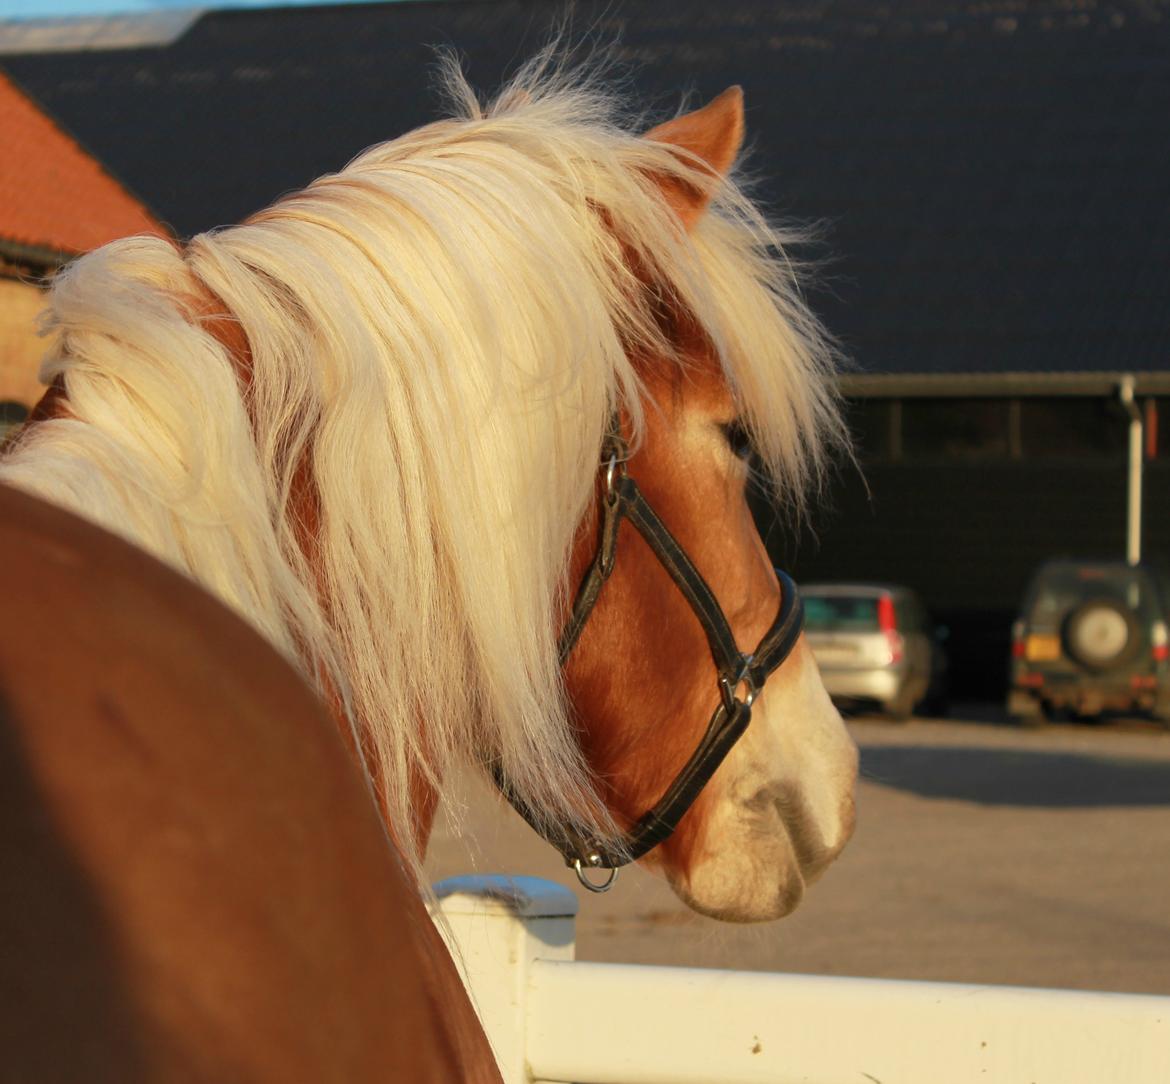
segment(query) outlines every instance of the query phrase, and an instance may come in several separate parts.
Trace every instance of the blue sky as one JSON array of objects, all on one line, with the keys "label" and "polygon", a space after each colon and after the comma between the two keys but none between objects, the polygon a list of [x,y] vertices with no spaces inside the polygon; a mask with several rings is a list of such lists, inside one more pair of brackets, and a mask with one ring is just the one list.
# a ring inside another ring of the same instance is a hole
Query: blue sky
[{"label": "blue sky", "polygon": [[263,7],[352,2],[352,0],[202,0],[103,0],[0,0],[0,18],[61,17],[75,15],[95,15],[200,8]]}]

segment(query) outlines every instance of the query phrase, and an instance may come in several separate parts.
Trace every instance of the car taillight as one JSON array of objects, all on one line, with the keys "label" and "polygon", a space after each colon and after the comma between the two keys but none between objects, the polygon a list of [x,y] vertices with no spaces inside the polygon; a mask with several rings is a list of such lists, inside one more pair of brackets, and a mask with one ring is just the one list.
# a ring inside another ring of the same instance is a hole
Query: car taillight
[{"label": "car taillight", "polygon": [[1025,629],[1023,620],[1018,620],[1013,623],[1011,631],[1012,640],[1011,647],[1011,654],[1014,659],[1022,659],[1026,656],[1025,638],[1024,633]]},{"label": "car taillight", "polygon": [[1151,629],[1152,657],[1155,662],[1165,662],[1170,656],[1170,637],[1165,623],[1161,621],[1155,621]]},{"label": "car taillight", "polygon": [[878,601],[878,620],[879,628],[885,636],[889,652],[889,664],[897,664],[903,660],[904,644],[902,635],[897,630],[895,611],[892,597],[888,595],[882,595]]}]

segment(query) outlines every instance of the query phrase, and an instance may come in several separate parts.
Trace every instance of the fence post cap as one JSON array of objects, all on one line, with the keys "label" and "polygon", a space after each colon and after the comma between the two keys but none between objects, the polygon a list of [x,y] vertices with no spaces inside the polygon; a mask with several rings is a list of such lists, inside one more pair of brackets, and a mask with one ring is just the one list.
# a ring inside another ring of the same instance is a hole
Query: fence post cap
[{"label": "fence post cap", "polygon": [[574,917],[578,912],[578,900],[572,891],[557,883],[537,877],[493,875],[465,875],[448,878],[433,885],[433,891],[447,914],[458,913],[467,910],[485,911],[508,914],[524,918],[553,917]]}]

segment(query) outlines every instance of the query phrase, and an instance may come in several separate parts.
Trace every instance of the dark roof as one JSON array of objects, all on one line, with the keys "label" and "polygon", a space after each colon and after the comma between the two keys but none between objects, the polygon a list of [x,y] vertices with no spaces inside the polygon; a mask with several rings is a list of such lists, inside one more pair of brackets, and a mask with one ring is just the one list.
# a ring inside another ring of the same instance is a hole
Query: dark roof
[{"label": "dark roof", "polygon": [[[781,214],[825,221],[829,276],[813,302],[865,372],[874,374],[1114,372],[1170,369],[1170,0],[1044,0],[789,2],[782,0],[608,0],[577,3],[573,23],[604,39],[620,36],[622,56],[639,64],[635,88],[658,106],[670,108],[684,89],[707,98],[735,81],[744,85],[761,194]],[[180,235],[238,219],[374,143],[434,118],[438,104],[428,85],[436,45],[451,45],[467,56],[473,81],[488,90],[544,40],[562,2],[442,2],[221,12],[207,15],[167,47],[3,57],[2,66]]]}]

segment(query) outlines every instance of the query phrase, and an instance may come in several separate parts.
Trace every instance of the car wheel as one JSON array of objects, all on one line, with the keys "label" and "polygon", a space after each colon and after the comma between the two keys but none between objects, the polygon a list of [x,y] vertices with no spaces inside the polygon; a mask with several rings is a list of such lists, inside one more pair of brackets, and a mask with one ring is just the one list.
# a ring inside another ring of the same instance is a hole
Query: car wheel
[{"label": "car wheel", "polygon": [[884,705],[884,713],[891,721],[904,722],[910,718],[914,705],[914,697],[913,690],[909,683],[906,683],[891,701]]},{"label": "car wheel", "polygon": [[1008,710],[1009,721],[1018,726],[1029,728],[1037,728],[1045,726],[1049,721],[1049,715],[1045,705],[1030,696],[1013,694],[1009,697]]}]

